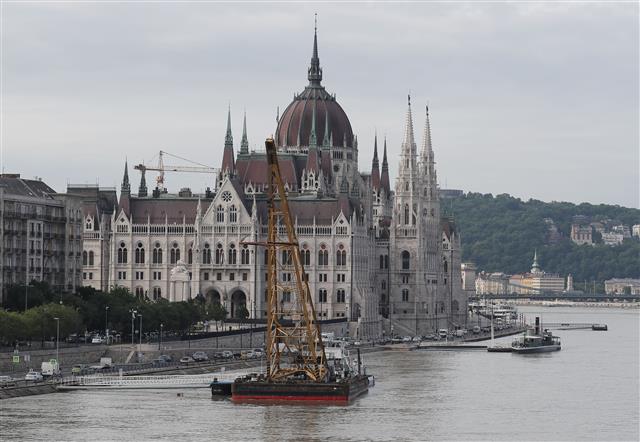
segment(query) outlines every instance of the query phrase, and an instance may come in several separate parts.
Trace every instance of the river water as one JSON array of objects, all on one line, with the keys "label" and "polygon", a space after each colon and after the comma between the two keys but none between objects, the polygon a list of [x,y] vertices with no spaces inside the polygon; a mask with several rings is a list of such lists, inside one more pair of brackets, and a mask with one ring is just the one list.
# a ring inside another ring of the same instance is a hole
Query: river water
[{"label": "river water", "polygon": [[379,352],[366,355],[367,370],[376,375],[377,384],[368,394],[349,406],[287,405],[238,405],[225,400],[212,400],[208,390],[186,390],[181,398],[175,390],[102,392],[81,391],[13,399],[0,402],[0,439],[5,440],[237,440],[292,441],[337,440],[415,441],[432,440],[639,440],[639,310],[567,308],[548,308],[529,306],[518,309],[532,319],[537,311],[545,322],[587,322],[608,323],[609,332],[597,332],[586,330],[557,331],[564,348],[559,352],[528,356],[480,351],[439,351]]}]

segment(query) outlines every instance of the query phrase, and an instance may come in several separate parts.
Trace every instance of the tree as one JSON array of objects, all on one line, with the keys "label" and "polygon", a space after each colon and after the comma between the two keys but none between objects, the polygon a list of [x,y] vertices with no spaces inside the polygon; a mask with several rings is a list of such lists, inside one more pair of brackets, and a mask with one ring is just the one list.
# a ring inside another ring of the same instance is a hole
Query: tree
[{"label": "tree", "polygon": [[218,322],[226,319],[228,313],[225,307],[220,304],[221,303],[216,302],[211,305],[209,309],[210,314],[211,318],[216,321],[216,331],[218,331]]},{"label": "tree", "polygon": [[243,319],[244,319],[248,318],[250,314],[248,310],[244,304],[242,305],[240,305],[236,310],[235,314],[236,318]]}]

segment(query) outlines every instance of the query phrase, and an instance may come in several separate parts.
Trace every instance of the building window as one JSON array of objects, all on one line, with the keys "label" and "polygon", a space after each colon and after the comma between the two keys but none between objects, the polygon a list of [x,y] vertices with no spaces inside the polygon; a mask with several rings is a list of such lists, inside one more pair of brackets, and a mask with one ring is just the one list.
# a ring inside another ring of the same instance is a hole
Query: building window
[{"label": "building window", "polygon": [[209,274],[210,273],[206,272],[205,271],[203,279],[206,281],[210,280],[209,279]]},{"label": "building window", "polygon": [[344,303],[345,301],[345,297],[346,297],[344,289],[338,289],[336,295],[336,302],[339,303]]},{"label": "building window", "polygon": [[161,272],[153,272],[153,279],[156,280],[160,280],[162,279]]},{"label": "building window", "polygon": [[228,263],[231,264],[235,265],[237,262],[237,251],[234,244],[230,244],[229,246],[228,255]]},{"label": "building window", "polygon": [[404,284],[408,284],[409,282],[409,275],[407,274],[403,274],[402,277],[402,283]]},{"label": "building window", "polygon": [[89,279],[92,280],[93,278],[93,274],[91,271],[89,274]]},{"label": "building window", "polygon": [[381,289],[385,290],[386,288],[386,280],[382,280],[381,283]]},{"label": "building window", "polygon": [[188,249],[187,254],[187,262],[188,264],[192,264],[193,262],[193,250],[192,246]]},{"label": "building window", "polygon": [[144,264],[145,262],[145,251],[141,242],[138,242],[137,247],[135,251],[135,263],[138,264]]},{"label": "building window", "polygon": [[176,264],[180,259],[180,250],[177,243],[174,243],[172,248],[170,252],[170,263],[172,264]]},{"label": "building window", "polygon": [[144,295],[144,289],[141,287],[136,287],[135,292],[136,297],[142,298]]},{"label": "building window", "polygon": [[88,263],[88,255],[86,251],[83,251],[82,256],[82,263],[85,267]]},{"label": "building window", "polygon": [[327,282],[328,278],[326,273],[320,273],[318,274],[319,278],[319,282]]},{"label": "building window", "polygon": [[409,290],[405,288],[406,289],[402,289],[402,301],[404,302],[408,302],[409,300]]},{"label": "building window", "polygon": [[342,273],[338,273],[340,274],[337,274],[337,282],[346,282],[346,274]]},{"label": "building window", "polygon": [[232,271],[229,275],[229,281],[234,281],[235,279],[235,275]]},{"label": "building window", "polygon": [[327,290],[325,289],[319,289],[318,295],[318,302],[322,303],[326,303],[327,301]]},{"label": "building window", "polygon": [[215,264],[219,264],[217,265],[223,264],[224,260],[224,253],[223,248],[221,244],[217,244],[216,250],[215,253]]},{"label": "building window", "polygon": [[159,287],[154,287],[153,290],[153,299],[157,301],[158,300],[161,298],[161,288]]},{"label": "building window", "polygon": [[128,259],[127,254],[127,249],[124,242],[121,242],[117,254],[117,260],[118,264],[126,264]]},{"label": "building window", "polygon": [[248,274],[246,273],[242,273],[242,279],[243,281],[247,281],[248,279]]},{"label": "building window", "polygon": [[232,223],[236,223],[237,221],[237,209],[235,205],[231,205],[229,209],[229,222]]},{"label": "building window", "polygon": [[217,274],[216,272],[216,279],[217,281],[221,281],[222,279],[222,273],[218,272]]},{"label": "building window", "polygon": [[247,246],[245,245],[243,245],[243,247],[241,251],[241,264],[246,265],[250,264],[250,252]]},{"label": "building window", "polygon": [[326,250],[320,250],[318,253],[318,266],[328,266],[328,251]]},{"label": "building window", "polygon": [[95,265],[94,264],[94,253],[93,251],[89,251],[88,258],[88,264],[91,266]]},{"label": "building window", "polygon": [[162,250],[159,243],[156,243],[153,251],[152,258],[153,264],[162,264]]},{"label": "building window", "polygon": [[84,271],[83,273],[83,279],[87,280],[85,279],[88,279],[86,277],[87,275]]},{"label": "building window", "polygon": [[410,269],[410,253],[407,251],[403,251],[401,254],[402,268],[403,270],[407,270]]},{"label": "building window", "polygon": [[292,265],[292,260],[291,251],[289,250],[282,250],[282,265]]},{"label": "building window", "polygon": [[303,263],[303,265],[308,266],[310,266],[310,250],[301,250],[301,259]]},{"label": "building window", "polygon": [[202,258],[203,264],[211,264],[211,249],[209,244],[207,243],[205,243],[203,251],[203,256]]},{"label": "building window", "polygon": [[448,263],[446,259],[443,262],[443,269],[444,273],[447,273],[448,271]]},{"label": "building window", "polygon": [[339,266],[346,266],[346,251],[344,250],[338,250],[336,253],[336,265]]},{"label": "building window", "polygon": [[218,205],[216,209],[216,222],[220,223],[224,223],[224,208],[222,205]]}]

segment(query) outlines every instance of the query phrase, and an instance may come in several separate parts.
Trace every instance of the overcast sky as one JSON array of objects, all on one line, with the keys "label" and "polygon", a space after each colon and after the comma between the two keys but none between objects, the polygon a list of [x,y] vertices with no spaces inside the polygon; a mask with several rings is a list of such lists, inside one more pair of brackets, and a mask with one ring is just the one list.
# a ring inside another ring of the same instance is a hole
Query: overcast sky
[{"label": "overcast sky", "polygon": [[[639,207],[639,34],[638,3],[450,3],[406,4],[354,3],[349,4],[87,3],[4,3],[2,7],[2,169],[28,177],[39,176],[58,191],[64,191],[68,182],[120,186],[124,162],[155,164],[160,149],[215,167],[221,164],[227,108],[231,103],[233,132],[237,152],[241,135],[243,112],[246,108],[250,146],[262,149],[265,137],[275,132],[276,107],[282,111],[304,87],[312,46],[314,12],[318,13],[319,54],[326,88],[337,96],[359,138],[360,170],[370,171],[374,132],[387,135],[392,179],[396,171],[406,109],[406,92],[411,91],[417,137],[421,143],[425,103],[430,106],[433,141],[441,187],[496,194],[509,193],[525,199],[607,203]],[[174,174],[167,177],[169,191],[188,186],[199,192],[213,180],[208,175]],[[133,189],[137,189],[139,174],[130,170]]]}]

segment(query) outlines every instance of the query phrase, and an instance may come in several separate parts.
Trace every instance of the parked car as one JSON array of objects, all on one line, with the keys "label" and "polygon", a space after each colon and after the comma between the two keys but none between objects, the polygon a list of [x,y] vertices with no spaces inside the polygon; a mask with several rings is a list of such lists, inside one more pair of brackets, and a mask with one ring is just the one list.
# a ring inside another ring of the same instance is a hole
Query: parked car
[{"label": "parked car", "polygon": [[10,376],[0,376],[0,388],[4,388],[14,386],[16,385],[16,380],[14,379]]},{"label": "parked car", "polygon": [[152,364],[157,367],[162,367],[168,365],[168,364],[164,359],[160,358],[157,358],[152,361]]},{"label": "parked car", "polygon": [[265,356],[265,354],[263,350],[259,348],[255,348],[257,349],[253,349],[253,351],[257,358],[260,358]]},{"label": "parked car", "polygon": [[33,370],[29,370],[29,371],[25,376],[25,381],[28,381],[39,382],[43,381],[43,377],[41,373],[38,371]]},{"label": "parked car", "polygon": [[92,337],[91,342],[93,344],[102,344],[103,342],[103,338],[100,336],[96,335]]},{"label": "parked car", "polygon": [[222,352],[222,357],[225,359],[232,359],[234,356],[233,352],[229,351],[230,350],[226,350]]},{"label": "parked car", "polygon": [[412,340],[413,339],[409,336],[405,336],[402,338],[402,342],[407,343],[407,342],[411,342]]},{"label": "parked car", "polygon": [[89,370],[88,371],[88,366],[84,364],[77,364],[73,366],[71,371],[72,375],[84,375],[88,374]]},{"label": "parked car", "polygon": [[208,361],[209,359],[208,355],[204,352],[202,351],[198,351],[194,353],[193,353],[192,357],[194,361],[199,362]]},{"label": "parked car", "polygon": [[165,354],[158,356],[158,359],[162,359],[163,360],[167,363],[170,363],[174,360],[168,355],[163,355]]},{"label": "parked car", "polygon": [[481,328],[477,325],[472,328],[472,333],[475,334],[479,334],[481,332]]},{"label": "parked car", "polygon": [[187,364],[193,363],[195,362],[193,358],[189,356],[183,356],[179,361],[180,364],[189,365]]},{"label": "parked car", "polygon": [[441,339],[446,339],[448,335],[448,330],[446,329],[439,329],[438,331],[438,335],[440,338]]}]

